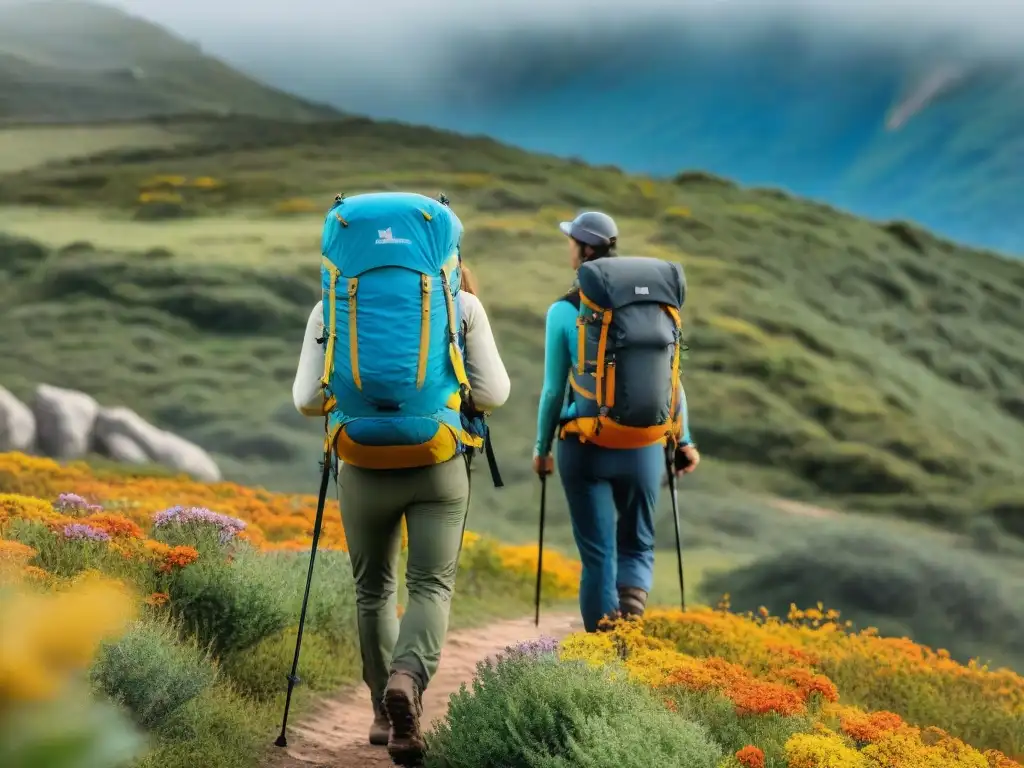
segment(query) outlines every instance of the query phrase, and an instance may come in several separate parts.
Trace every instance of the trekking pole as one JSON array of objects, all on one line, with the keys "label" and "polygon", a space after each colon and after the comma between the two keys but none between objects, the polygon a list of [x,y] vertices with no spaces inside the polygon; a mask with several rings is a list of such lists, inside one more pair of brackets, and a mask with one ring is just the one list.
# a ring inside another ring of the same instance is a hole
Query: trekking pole
[{"label": "trekking pole", "polygon": [[300,681],[297,672],[305,620],[311,588],[314,566],[322,525],[327,492],[332,467],[330,447],[325,450],[323,461],[323,469],[310,553],[310,558],[304,595],[302,603],[297,634],[295,650],[291,671],[288,677],[288,685],[282,721],[281,731],[275,742],[275,747],[287,747],[287,738],[286,734],[288,718],[294,687]]},{"label": "trekking pole", "polygon": [[535,594],[535,626],[539,627],[539,623],[541,599],[542,570],[543,554],[544,535],[546,508],[546,486],[547,474],[540,474],[541,491],[539,523],[538,552],[538,557],[536,581]]},{"label": "trekking pole", "polygon": [[681,598],[681,610],[686,611],[685,583],[680,523],[674,461],[674,448],[670,447],[666,449],[666,462],[674,522],[678,567],[678,576]]}]

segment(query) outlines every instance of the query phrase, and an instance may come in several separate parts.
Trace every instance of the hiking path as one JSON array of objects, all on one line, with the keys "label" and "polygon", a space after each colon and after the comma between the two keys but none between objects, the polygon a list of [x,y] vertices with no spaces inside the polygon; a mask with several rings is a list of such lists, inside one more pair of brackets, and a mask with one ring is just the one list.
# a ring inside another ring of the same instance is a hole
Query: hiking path
[{"label": "hiking path", "polygon": [[[385,748],[369,746],[367,739],[372,717],[369,695],[364,684],[349,688],[320,703],[303,719],[289,726],[288,748],[272,748],[263,768],[341,768],[346,767],[386,768],[392,765]],[[540,626],[535,628],[532,618],[501,621],[473,629],[454,631],[449,634],[441,658],[438,671],[423,697],[424,711],[423,726],[426,731],[433,722],[444,717],[450,695],[459,691],[461,685],[472,680],[478,663],[502,652],[506,647],[543,637],[561,638],[572,632],[583,630],[578,615],[560,614],[541,615]]]}]

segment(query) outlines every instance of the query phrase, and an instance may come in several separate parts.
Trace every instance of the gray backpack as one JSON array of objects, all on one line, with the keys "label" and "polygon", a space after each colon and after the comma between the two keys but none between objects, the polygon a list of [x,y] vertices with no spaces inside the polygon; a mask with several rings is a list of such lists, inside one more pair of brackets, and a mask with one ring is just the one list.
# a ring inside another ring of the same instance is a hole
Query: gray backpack
[{"label": "gray backpack", "polygon": [[570,373],[570,397],[576,406],[576,417],[562,424],[561,436],[576,434],[580,440],[608,448],[635,448],[676,439],[681,425],[678,420],[680,357],[683,343],[680,314],[687,290],[682,266],[653,258],[616,256],[586,262],[578,271],[577,286],[563,298],[578,308],[577,326],[579,362]]}]

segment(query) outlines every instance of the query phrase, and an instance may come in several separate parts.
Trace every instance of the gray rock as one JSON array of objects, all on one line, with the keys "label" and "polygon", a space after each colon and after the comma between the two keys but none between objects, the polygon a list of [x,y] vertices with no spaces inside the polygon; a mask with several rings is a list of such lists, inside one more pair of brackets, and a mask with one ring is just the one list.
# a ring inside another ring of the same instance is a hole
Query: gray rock
[{"label": "gray rock", "polygon": [[35,389],[34,413],[36,422],[38,448],[42,453],[55,459],[70,460],[83,458],[90,451],[92,432],[100,407],[92,397],[80,392],[42,384]]},{"label": "gray rock", "polygon": [[19,400],[7,389],[0,387],[0,452],[16,451],[21,452],[28,452],[32,450],[36,441],[36,421],[31,409]]},{"label": "gray rock", "polygon": [[94,432],[97,448],[107,457],[119,462],[137,465],[144,465],[151,462],[151,458],[144,449],[129,436],[117,433],[109,434],[102,438],[96,437]]},{"label": "gray rock", "polygon": [[125,407],[101,408],[95,423],[94,438],[100,451],[116,460],[118,451],[126,456],[135,454],[134,447],[144,453],[149,461],[188,474],[201,481],[216,482],[222,479],[219,467],[205,450],[179,436],[161,429],[149,423],[133,411]]}]

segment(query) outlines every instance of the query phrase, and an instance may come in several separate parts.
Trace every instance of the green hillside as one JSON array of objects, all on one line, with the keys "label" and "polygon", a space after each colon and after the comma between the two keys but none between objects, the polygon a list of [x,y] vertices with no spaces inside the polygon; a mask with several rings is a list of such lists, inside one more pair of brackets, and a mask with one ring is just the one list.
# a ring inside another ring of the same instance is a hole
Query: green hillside
[{"label": "green hillside", "polygon": [[335,109],[313,104],[259,83],[157,26],[109,7],[75,0],[29,0],[0,3],[0,122],[72,122],[117,120],[186,113],[245,114],[299,120],[337,116]]},{"label": "green hillside", "polygon": [[708,499],[773,494],[851,509],[932,520],[958,529],[996,522],[1024,536],[1024,264],[952,244],[903,224],[878,225],[771,190],[743,189],[708,175],[686,174],[666,183],[515,150],[487,140],[353,118],[313,126],[247,119],[173,121],[173,130],[191,141],[171,147],[121,150],[0,176],[0,217],[9,236],[0,247],[0,383],[25,396],[39,380],[81,388],[105,401],[122,403],[216,451],[231,477],[281,488],[310,489],[315,482],[318,426],[295,415],[289,396],[304,321],[318,296],[319,224],[335,193],[397,188],[447,194],[468,228],[463,253],[478,275],[513,381],[513,399],[492,421],[508,489],[494,492],[482,471],[475,486],[477,527],[535,520],[535,480],[528,470],[541,372],[544,311],[572,279],[556,222],[584,207],[601,207],[619,218],[624,251],[680,260],[691,288],[685,318],[690,349],[685,374],[694,434],[710,462],[687,484]]}]

